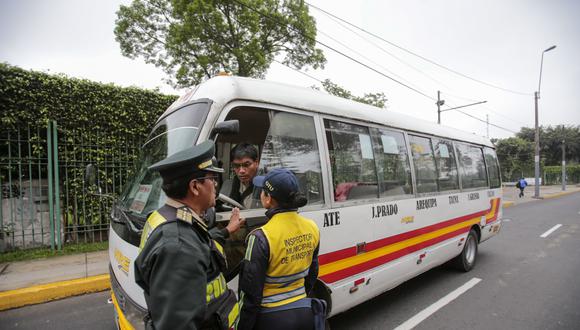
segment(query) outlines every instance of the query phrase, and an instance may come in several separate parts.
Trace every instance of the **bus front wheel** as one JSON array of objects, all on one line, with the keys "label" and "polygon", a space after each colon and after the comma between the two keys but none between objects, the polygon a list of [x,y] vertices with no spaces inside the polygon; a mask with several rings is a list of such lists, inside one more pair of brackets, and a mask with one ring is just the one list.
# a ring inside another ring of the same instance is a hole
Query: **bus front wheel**
[{"label": "bus front wheel", "polygon": [[477,258],[478,246],[478,238],[477,234],[474,229],[471,229],[466,239],[462,252],[456,258],[452,260],[452,265],[457,269],[461,271],[466,272],[470,271],[475,266]]}]

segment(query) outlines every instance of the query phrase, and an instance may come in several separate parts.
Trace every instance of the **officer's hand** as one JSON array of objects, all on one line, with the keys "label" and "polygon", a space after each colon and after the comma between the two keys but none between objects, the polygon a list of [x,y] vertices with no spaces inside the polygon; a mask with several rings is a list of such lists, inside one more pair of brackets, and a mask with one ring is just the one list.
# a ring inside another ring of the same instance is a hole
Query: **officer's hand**
[{"label": "officer's hand", "polygon": [[232,217],[231,215],[230,220],[226,228],[230,234],[234,233],[239,230],[241,226],[245,223],[245,219],[241,218],[240,217],[240,212],[239,208],[235,207],[237,208],[233,208],[232,213]]}]

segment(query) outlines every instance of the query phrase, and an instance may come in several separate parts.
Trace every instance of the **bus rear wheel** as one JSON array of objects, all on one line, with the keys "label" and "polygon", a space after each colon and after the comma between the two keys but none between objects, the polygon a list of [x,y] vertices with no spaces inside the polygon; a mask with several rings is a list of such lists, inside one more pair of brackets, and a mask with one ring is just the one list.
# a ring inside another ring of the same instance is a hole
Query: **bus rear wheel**
[{"label": "bus rear wheel", "polygon": [[475,266],[477,258],[478,246],[478,239],[477,234],[474,229],[471,229],[466,239],[462,252],[456,258],[452,260],[452,265],[457,269],[461,271],[466,272],[470,271]]}]

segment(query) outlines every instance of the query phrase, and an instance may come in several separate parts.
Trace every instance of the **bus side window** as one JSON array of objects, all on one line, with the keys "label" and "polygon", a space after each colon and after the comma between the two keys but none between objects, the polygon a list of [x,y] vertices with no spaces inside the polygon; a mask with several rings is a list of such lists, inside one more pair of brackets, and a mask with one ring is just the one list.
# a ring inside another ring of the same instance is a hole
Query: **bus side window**
[{"label": "bus side window", "polygon": [[456,145],[460,162],[462,188],[466,189],[475,188],[483,188],[488,186],[487,173],[483,156],[483,153],[481,148],[461,143],[457,143]]},{"label": "bus side window", "polygon": [[262,150],[259,173],[265,173],[274,168],[284,167],[289,169],[295,174],[299,181],[300,189],[306,196],[308,200],[308,204],[318,204],[324,201],[322,182],[321,166],[315,127],[313,117],[286,112],[270,111],[270,126]]},{"label": "bus side window", "polygon": [[459,190],[458,172],[456,158],[452,142],[448,140],[433,138],[432,140],[438,172],[438,182],[440,191]]},{"label": "bus side window", "polygon": [[380,197],[408,195],[413,193],[411,174],[407,149],[403,133],[386,129],[371,128],[371,134],[373,139],[374,153],[376,157],[377,170],[379,181],[379,187]]},{"label": "bus side window", "polygon": [[334,201],[340,201],[375,198],[378,198],[378,191],[377,178],[374,155],[371,139],[368,128],[361,126],[325,119],[324,121],[332,170],[334,189]]},{"label": "bus side window", "polygon": [[495,150],[484,146],[484,151],[485,159],[489,175],[490,183],[490,188],[498,188],[501,186],[500,173],[499,168],[498,161]]},{"label": "bus side window", "polygon": [[415,172],[417,188],[418,193],[438,192],[437,170],[433,150],[431,144],[431,138],[409,135],[411,149],[415,168]]}]

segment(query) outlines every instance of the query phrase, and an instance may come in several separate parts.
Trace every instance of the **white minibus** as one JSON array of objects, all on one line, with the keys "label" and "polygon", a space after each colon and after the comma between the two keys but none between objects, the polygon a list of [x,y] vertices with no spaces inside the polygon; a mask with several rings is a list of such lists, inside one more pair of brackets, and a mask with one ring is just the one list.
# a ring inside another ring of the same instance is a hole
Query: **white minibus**
[{"label": "white minibus", "polygon": [[[259,149],[259,172],[264,173],[276,167],[289,168],[295,173],[309,202],[299,212],[314,220],[320,228],[319,278],[313,294],[328,302],[330,316],[343,312],[447,261],[467,272],[475,265],[479,244],[498,233],[502,224],[501,185],[499,166],[494,147],[488,139],[411,117],[333,96],[311,89],[254,79],[226,76],[217,76],[195,87],[175,102],[158,120],[143,147],[137,169],[117,203],[113,206],[109,239],[111,285],[118,324],[123,329],[143,329],[146,306],[142,290],[134,282],[133,263],[137,256],[141,230],[149,213],[162,206],[166,198],[161,189],[161,177],[146,168],[152,164],[176,152],[209,139],[216,141],[216,156],[225,170],[219,184],[225,187],[234,175],[229,159],[231,150],[237,143],[248,142]],[[236,267],[244,256],[244,240],[248,232],[265,223],[265,210],[257,207],[240,211],[248,224],[227,241],[225,249],[228,256],[230,287],[237,288]],[[221,202],[215,213],[215,225],[222,226],[229,218],[231,207],[240,206],[223,191],[218,198]]]}]

